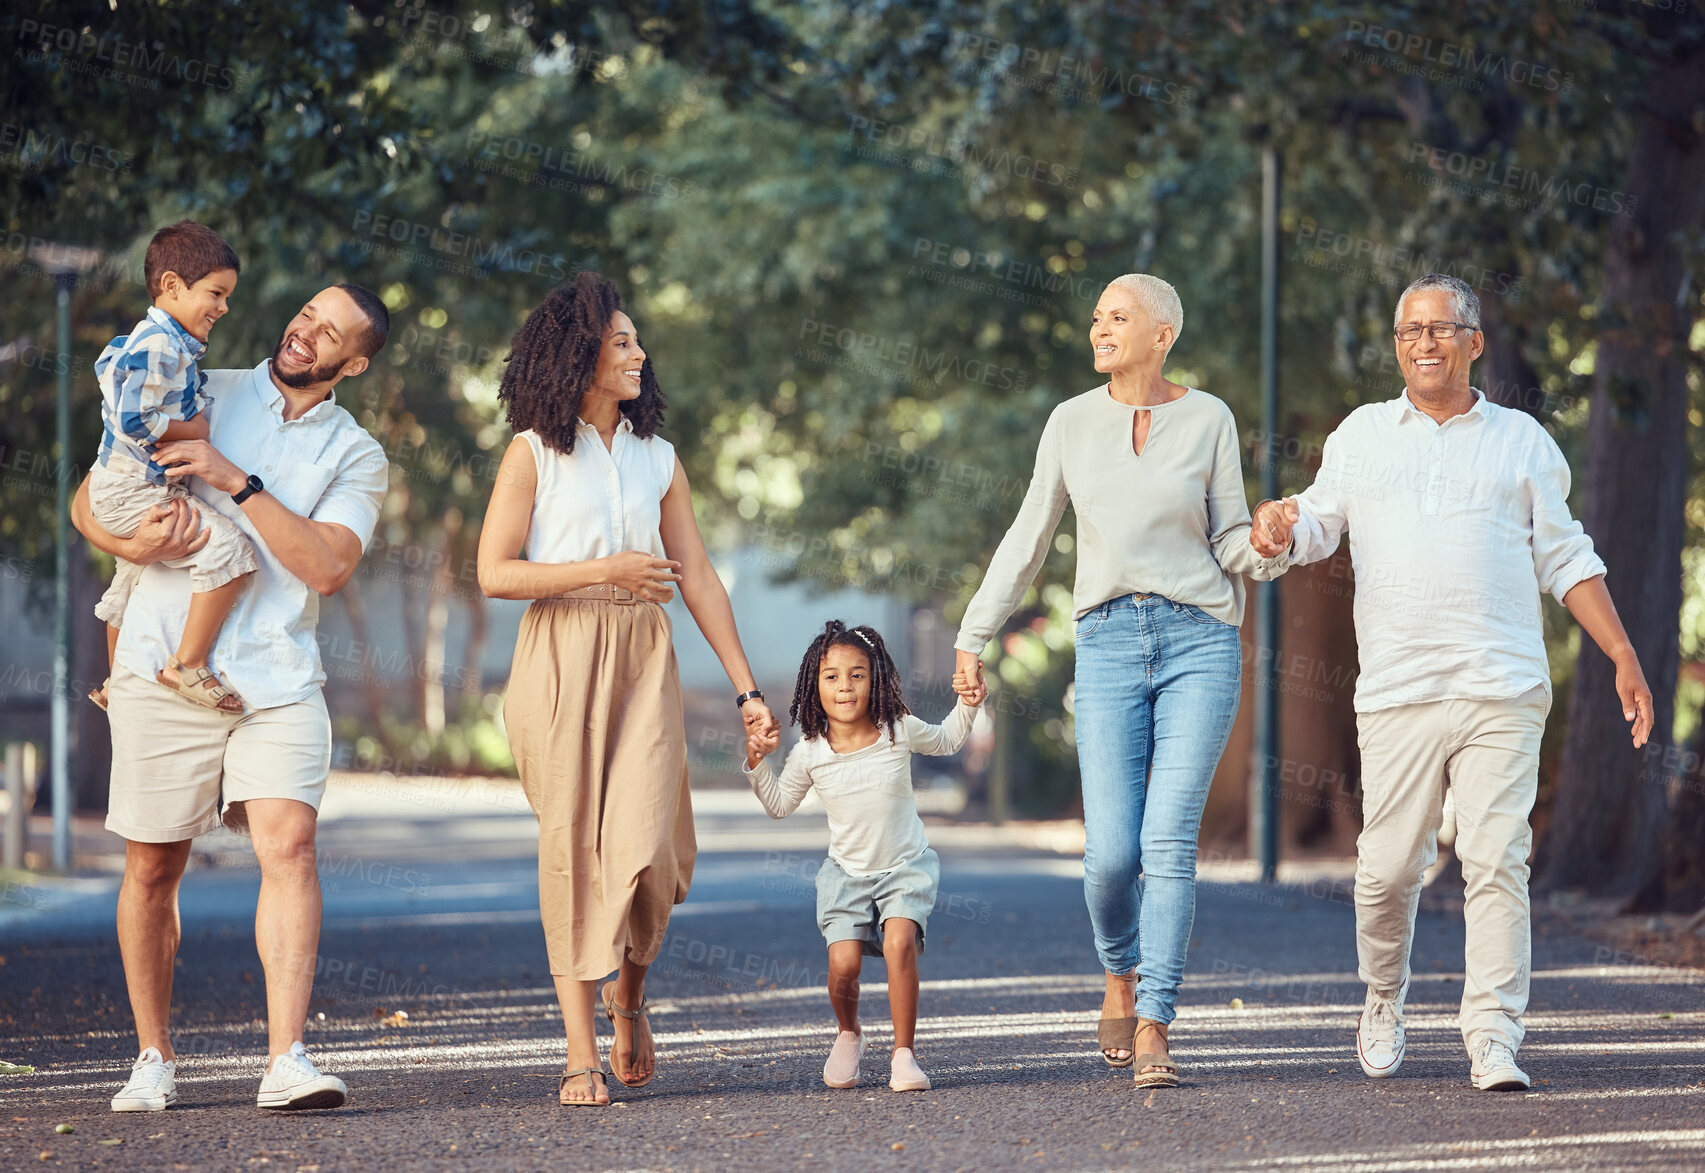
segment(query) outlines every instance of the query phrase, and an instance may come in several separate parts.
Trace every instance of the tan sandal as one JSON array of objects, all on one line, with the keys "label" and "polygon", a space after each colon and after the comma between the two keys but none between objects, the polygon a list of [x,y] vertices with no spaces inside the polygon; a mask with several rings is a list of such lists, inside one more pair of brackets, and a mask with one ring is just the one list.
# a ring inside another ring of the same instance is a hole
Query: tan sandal
[{"label": "tan sandal", "polygon": [[[604,1073],[599,1066],[576,1069],[565,1069],[559,1079],[559,1104],[563,1106],[584,1107],[600,1107],[609,1106],[607,1081],[604,1088],[606,1098],[602,1103],[596,1099],[599,1088],[593,1081],[594,1074],[604,1080]],[[584,1077],[589,1089],[594,1098],[590,1100],[570,1100],[562,1098],[571,1080]]]},{"label": "tan sandal", "polygon": [[[164,687],[196,703],[229,715],[241,715],[244,711],[242,699],[232,690],[221,683],[208,667],[186,668],[174,655],[168,658],[168,667],[158,672],[155,680]],[[179,675],[175,683],[166,678],[167,669]]]},{"label": "tan sandal", "polygon": [[[615,981],[605,983],[602,992],[604,1009],[613,1031],[615,1027],[615,1016],[619,1015],[633,1022],[634,1039],[637,1045],[637,1029],[642,1018],[650,1034],[649,1020],[647,1013],[647,1002],[643,996],[639,1008],[629,1010],[617,1005],[614,1000]],[[616,1078],[628,1088],[643,1088],[655,1077],[655,1065],[652,1073],[640,1082],[631,1082],[616,1072]],[[610,1057],[612,1072],[617,1066],[615,1045],[613,1041]],[[630,1053],[630,1071],[632,1057]]]},{"label": "tan sandal", "polygon": [[1162,1042],[1168,1045],[1167,1053],[1145,1052],[1134,1057],[1133,1064],[1138,1069],[1133,1081],[1136,1088],[1171,1088],[1179,1086],[1178,1067],[1170,1057],[1166,1025],[1153,1020],[1139,1018],[1136,1033],[1139,1037],[1144,1029],[1153,1029],[1159,1034]]}]

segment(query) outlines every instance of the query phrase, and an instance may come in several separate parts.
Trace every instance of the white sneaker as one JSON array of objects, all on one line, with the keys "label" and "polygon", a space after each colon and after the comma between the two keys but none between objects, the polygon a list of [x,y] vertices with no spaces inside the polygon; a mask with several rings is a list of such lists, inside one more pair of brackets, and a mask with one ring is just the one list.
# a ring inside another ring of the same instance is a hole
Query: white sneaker
[{"label": "white sneaker", "polygon": [[1359,1062],[1365,1074],[1371,1078],[1384,1078],[1393,1074],[1400,1068],[1405,1052],[1405,1033],[1402,1013],[1396,1003],[1379,997],[1369,990],[1357,1030],[1357,1049]]},{"label": "white sneaker", "polygon": [[858,1085],[860,1077],[860,1061],[865,1048],[865,1040],[861,1032],[840,1031],[824,1066],[823,1079],[826,1085],[833,1088],[852,1088]]},{"label": "white sneaker", "polygon": [[1472,1054],[1471,1079],[1477,1090],[1527,1090],[1532,1085],[1529,1076],[1516,1065],[1514,1051],[1502,1040],[1490,1038],[1481,1041]]},{"label": "white sneaker", "polygon": [[891,1063],[891,1076],[889,1084],[891,1090],[898,1092],[931,1090],[930,1079],[917,1062],[913,1050],[909,1048],[899,1048],[894,1050]]},{"label": "white sneaker", "polygon": [[343,1081],[334,1076],[321,1074],[306,1054],[303,1044],[299,1041],[292,1044],[290,1050],[274,1059],[261,1083],[256,1102],[259,1107],[286,1110],[330,1109],[341,1106],[347,1099],[347,1088]]},{"label": "white sneaker", "polygon": [[165,1061],[157,1048],[150,1047],[143,1050],[134,1063],[129,1081],[111,1100],[111,1109],[115,1112],[161,1111],[177,1101],[175,1087],[175,1062]]}]

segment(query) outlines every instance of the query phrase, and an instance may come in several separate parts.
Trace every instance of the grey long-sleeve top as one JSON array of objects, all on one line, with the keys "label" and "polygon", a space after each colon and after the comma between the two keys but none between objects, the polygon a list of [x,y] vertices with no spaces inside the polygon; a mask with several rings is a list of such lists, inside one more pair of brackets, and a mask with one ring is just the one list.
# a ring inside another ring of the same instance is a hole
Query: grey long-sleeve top
[{"label": "grey long-sleeve top", "polygon": [[[1193,388],[1174,401],[1141,409],[1117,402],[1107,384],[1059,404],[1051,414],[1039,442],[1034,474],[1024,499],[964,617],[955,647],[980,653],[1017,606],[1042,563],[1069,498],[1076,512],[1078,561],[1073,597],[1074,619],[1106,601],[1132,593],[1151,593],[1194,606],[1232,625],[1241,625],[1246,596],[1243,576],[1271,580],[1289,568],[1290,557],[1261,558],[1249,544],[1250,515],[1243,480],[1236,422],[1229,408],[1218,398]],[[1150,430],[1141,456],[1132,447],[1134,411],[1151,410]]]}]

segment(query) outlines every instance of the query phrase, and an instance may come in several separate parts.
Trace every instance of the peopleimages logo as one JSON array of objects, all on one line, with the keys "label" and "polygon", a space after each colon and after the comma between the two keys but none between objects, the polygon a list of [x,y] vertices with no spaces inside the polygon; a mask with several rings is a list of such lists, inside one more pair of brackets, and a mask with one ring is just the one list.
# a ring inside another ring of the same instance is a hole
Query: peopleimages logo
[{"label": "peopleimages logo", "polygon": [[1632,216],[1637,208],[1638,196],[1586,182],[1571,182],[1563,178],[1516,165],[1514,159],[1501,160],[1484,156],[1475,156],[1412,140],[1405,153],[1407,162],[1423,164],[1436,173],[1442,173],[1471,185],[1533,197],[1537,206],[1559,201],[1617,215]]},{"label": "peopleimages logo", "polygon": [[1500,77],[1511,83],[1551,92],[1569,93],[1573,86],[1573,75],[1554,67],[1490,51],[1482,52],[1473,47],[1352,19],[1347,26],[1345,41],[1351,45],[1380,50],[1422,65],[1480,78]]}]

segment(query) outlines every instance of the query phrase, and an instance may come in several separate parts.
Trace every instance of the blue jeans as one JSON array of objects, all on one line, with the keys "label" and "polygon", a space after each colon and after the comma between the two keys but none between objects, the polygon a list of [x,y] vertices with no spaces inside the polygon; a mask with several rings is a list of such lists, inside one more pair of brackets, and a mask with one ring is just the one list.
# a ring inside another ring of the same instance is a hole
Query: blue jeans
[{"label": "blue jeans", "polygon": [[1242,652],[1238,629],[1198,609],[1157,595],[1127,595],[1101,604],[1077,620],[1075,710],[1086,836],[1084,860],[1085,893],[1100,961],[1112,974],[1138,972],[1137,1015],[1163,1023],[1172,1022],[1194,918],[1197,847],[1206,796],[1227,742],[1239,702]]}]

